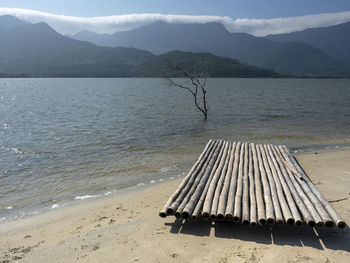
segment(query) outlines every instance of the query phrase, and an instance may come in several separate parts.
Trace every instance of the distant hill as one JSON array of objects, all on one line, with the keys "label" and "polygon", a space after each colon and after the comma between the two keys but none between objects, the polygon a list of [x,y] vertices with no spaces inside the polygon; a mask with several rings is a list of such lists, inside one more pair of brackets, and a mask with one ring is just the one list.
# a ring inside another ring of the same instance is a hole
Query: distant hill
[{"label": "distant hill", "polygon": [[350,22],[345,23],[333,26],[318,28],[306,29],[306,30],[284,34],[270,35],[266,37],[268,39],[281,42],[294,41],[311,45],[319,49],[325,53],[330,56],[350,63]]},{"label": "distant hill", "polygon": [[102,48],[87,42],[77,41],[59,34],[45,23],[39,23],[35,24],[27,23],[10,16],[0,17],[0,35],[2,36],[0,40],[0,72],[4,74],[25,74],[31,76],[53,76],[72,74],[70,75],[83,74],[88,75],[92,74],[101,76],[113,74],[129,75],[132,67],[144,62],[154,56],[150,52],[133,49],[121,48]]},{"label": "distant hill", "polygon": [[180,65],[185,69],[189,71],[198,70],[203,66],[203,62],[208,63],[208,77],[239,77],[243,78],[248,77],[273,77],[277,78],[282,77],[291,77],[288,75],[282,74],[274,72],[274,71],[247,65],[240,63],[239,61],[224,57],[215,56],[209,53],[197,53],[178,51],[172,51],[170,52],[156,56],[137,67],[136,71],[139,76],[145,76],[158,77],[160,72],[164,75],[183,77],[183,75],[176,71],[172,70],[169,64],[172,63]]},{"label": "distant hill", "polygon": [[233,58],[247,64],[270,69],[283,73],[301,76],[349,77],[350,67],[348,63],[332,58],[320,50],[310,45],[296,42],[285,42],[273,41],[267,38],[257,37],[244,33],[230,33],[221,23],[187,24],[171,24],[164,22],[156,22],[130,31],[118,32],[111,35],[105,34],[101,35],[86,31],[73,35],[75,39],[83,40],[92,42],[98,45],[115,47],[119,46],[128,47],[132,47],[149,51],[156,54],[161,54],[173,50],[177,50],[195,52],[208,52],[218,56]]},{"label": "distant hill", "polygon": [[169,70],[169,61],[175,62],[190,68],[202,61],[207,61],[210,77],[280,77],[285,76],[275,72],[242,64],[236,60],[214,56],[206,53],[198,54],[179,52],[172,52],[163,55],[157,56],[148,51],[122,47],[114,48],[97,46],[88,42],[75,40],[59,34],[45,23],[30,24],[11,16],[0,16],[0,77],[20,76],[39,77],[133,77],[158,77],[166,73],[172,77],[178,73]]}]

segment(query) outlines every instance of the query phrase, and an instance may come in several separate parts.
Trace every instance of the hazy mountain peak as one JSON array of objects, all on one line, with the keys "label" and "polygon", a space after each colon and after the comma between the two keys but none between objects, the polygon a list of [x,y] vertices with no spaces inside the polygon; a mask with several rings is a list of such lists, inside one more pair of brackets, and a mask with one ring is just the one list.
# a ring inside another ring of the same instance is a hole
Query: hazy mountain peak
[{"label": "hazy mountain peak", "polygon": [[17,23],[26,24],[29,22],[25,22],[21,20],[16,17],[9,15],[2,15],[4,16],[0,16],[0,22],[3,23],[11,23],[13,24]]},{"label": "hazy mountain peak", "polygon": [[32,25],[31,23],[25,22],[13,16],[7,15],[3,15],[5,16],[0,16],[0,30],[9,30],[15,27],[26,26]]},{"label": "hazy mountain peak", "polygon": [[265,38],[267,38],[275,41],[284,42],[294,41],[306,44],[311,45],[321,50],[330,56],[345,61],[350,62],[350,22],[346,22],[338,25],[316,28],[305,29],[305,30],[284,34],[270,35]]},{"label": "hazy mountain peak", "polygon": [[33,26],[37,28],[38,30],[39,28],[41,32],[51,33],[55,33],[58,34],[55,30],[46,23],[44,22],[40,22],[33,25]]},{"label": "hazy mountain peak", "polygon": [[170,23],[163,21],[157,21],[155,22],[141,26],[135,29],[127,31],[116,32],[112,35],[116,36],[120,35],[133,34],[133,33],[138,34],[152,34],[156,35],[161,34],[166,34],[167,31],[170,34],[187,34],[202,35],[206,33],[211,34],[231,34],[225,27],[225,26],[218,22],[194,23]]}]

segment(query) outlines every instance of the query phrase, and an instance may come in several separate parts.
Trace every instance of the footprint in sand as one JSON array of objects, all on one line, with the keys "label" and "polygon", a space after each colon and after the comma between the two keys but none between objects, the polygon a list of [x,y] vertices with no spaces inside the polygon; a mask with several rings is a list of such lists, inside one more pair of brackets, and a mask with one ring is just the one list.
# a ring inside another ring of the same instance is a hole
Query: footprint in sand
[{"label": "footprint in sand", "polygon": [[98,243],[94,245],[93,244],[92,251],[95,251],[99,249],[100,248],[100,244]]},{"label": "footprint in sand", "polygon": [[89,247],[87,246],[89,245],[81,245],[81,250],[83,250]]},{"label": "footprint in sand", "polygon": [[[9,248],[8,251],[11,254],[13,254],[12,260],[18,260],[24,258],[26,254],[27,254],[33,250],[33,249],[39,247],[42,243],[46,242],[43,240],[34,245],[26,247],[22,246],[13,248]],[[6,260],[2,262],[4,262],[8,261],[8,262],[10,261]],[[9,254],[8,256],[10,256]]]}]

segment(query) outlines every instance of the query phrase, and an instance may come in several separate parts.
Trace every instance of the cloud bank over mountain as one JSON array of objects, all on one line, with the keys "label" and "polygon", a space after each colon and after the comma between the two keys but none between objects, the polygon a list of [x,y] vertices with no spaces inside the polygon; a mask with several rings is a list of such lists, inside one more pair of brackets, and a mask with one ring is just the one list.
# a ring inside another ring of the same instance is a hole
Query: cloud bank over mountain
[{"label": "cloud bank over mountain", "polygon": [[171,23],[196,23],[219,22],[225,26],[231,32],[243,32],[252,34],[256,36],[265,36],[269,34],[274,34],[287,33],[302,30],[308,28],[321,27],[335,25],[350,21],[350,11],[344,12],[319,14],[295,17],[278,18],[268,19],[233,19],[229,17],[211,16],[172,15],[158,14],[132,14],[111,16],[99,17],[78,17],[53,14],[32,10],[13,8],[0,8],[0,15],[11,15],[28,22],[45,22],[62,34],[72,34],[86,30],[98,33],[113,33],[117,31],[127,31],[153,22],[160,21]]}]

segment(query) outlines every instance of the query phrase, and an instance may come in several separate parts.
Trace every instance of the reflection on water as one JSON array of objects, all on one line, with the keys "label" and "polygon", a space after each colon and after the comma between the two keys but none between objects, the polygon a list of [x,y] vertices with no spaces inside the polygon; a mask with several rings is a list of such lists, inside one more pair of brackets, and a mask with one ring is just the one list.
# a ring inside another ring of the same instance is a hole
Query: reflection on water
[{"label": "reflection on water", "polygon": [[205,122],[193,106],[192,98],[182,90],[171,88],[161,79],[0,79],[0,219],[26,211],[36,211],[43,207],[56,207],[75,198],[105,194],[118,189],[145,184],[181,175],[186,172],[206,143],[211,138],[221,138],[233,141],[251,141],[265,143],[271,142],[285,144],[295,149],[306,149],[330,144],[340,146],[350,142],[350,80],[275,79],[209,79],[208,85],[209,119]]}]

